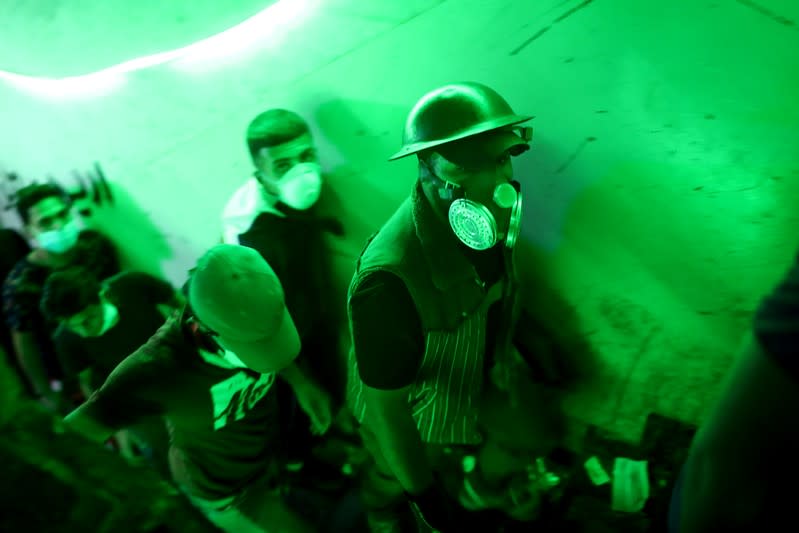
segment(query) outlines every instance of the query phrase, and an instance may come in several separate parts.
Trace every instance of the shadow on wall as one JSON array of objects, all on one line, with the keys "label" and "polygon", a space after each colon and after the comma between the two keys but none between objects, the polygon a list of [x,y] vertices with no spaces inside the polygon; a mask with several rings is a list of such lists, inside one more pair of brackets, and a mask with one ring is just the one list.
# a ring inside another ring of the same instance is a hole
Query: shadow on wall
[{"label": "shadow on wall", "polygon": [[558,387],[566,391],[591,384],[599,366],[600,358],[585,334],[585,329],[579,319],[574,306],[563,297],[556,288],[557,277],[554,272],[552,260],[545,251],[526,241],[519,241],[517,250],[523,314],[519,330],[522,341],[533,353],[534,358],[539,361],[545,373],[552,376],[551,380]]},{"label": "shadow on wall", "polygon": [[87,225],[102,232],[110,238],[117,247],[123,270],[142,271],[164,279],[163,262],[173,256],[167,241],[146,211],[142,209],[126,191],[116,183],[109,183],[115,201],[112,205],[94,206],[91,215],[86,218]]},{"label": "shadow on wall", "polygon": [[386,172],[380,170],[381,166],[399,147],[406,109],[371,102],[347,100],[332,94],[317,94],[304,103],[301,108],[309,110],[309,117],[315,126],[317,142],[323,167],[329,168],[326,177],[331,195],[326,210],[339,216],[344,226],[344,236],[331,241],[335,261],[334,265],[338,302],[346,303],[346,292],[355,268],[355,262],[369,236],[380,228],[410,192],[416,174],[411,174],[399,182],[391,182],[385,179]]},{"label": "shadow on wall", "polygon": [[522,229],[517,248],[517,261],[521,287],[523,308],[526,313],[521,328],[528,344],[536,347],[537,355],[544,363],[551,362],[552,372],[558,374],[558,386],[569,390],[591,384],[601,359],[585,335],[587,328],[581,323],[573,304],[565,299],[558,287],[559,276],[555,269],[555,255],[564,238],[564,225],[571,197],[584,187],[585,178],[563,168],[561,149],[537,136],[532,142],[530,151],[514,160],[514,176],[522,185],[524,206]]}]

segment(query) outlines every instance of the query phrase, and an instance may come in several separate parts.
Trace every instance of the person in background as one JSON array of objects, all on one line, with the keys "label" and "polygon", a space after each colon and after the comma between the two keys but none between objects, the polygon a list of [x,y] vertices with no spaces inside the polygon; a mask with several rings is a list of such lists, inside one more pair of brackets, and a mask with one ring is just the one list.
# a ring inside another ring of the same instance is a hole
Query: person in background
[{"label": "person in background", "polygon": [[33,184],[17,191],[16,209],[23,222],[25,232],[33,245],[32,251],[12,268],[5,281],[2,292],[4,317],[11,334],[14,352],[35,396],[51,409],[63,411],[67,403],[57,386],[62,376],[50,339],[55,325],[43,318],[39,307],[42,290],[47,277],[54,271],[80,265],[102,280],[119,272],[118,252],[108,238],[93,230],[81,230],[78,219],[73,215],[71,200],[62,188],[54,184]]},{"label": "person in background", "polygon": [[[28,255],[31,252],[30,247],[23,237],[15,230],[3,227],[0,231],[0,286],[17,262]],[[14,351],[10,331],[6,325],[5,317],[0,306],[0,317],[3,321],[0,325],[0,346],[4,351],[8,367],[13,371],[16,371],[24,383],[24,375],[15,357],[12,355]]]},{"label": "person in background", "polygon": [[9,363],[10,359],[7,355],[2,347],[0,347],[0,429],[8,422],[12,420],[19,407],[26,401],[26,397],[23,392],[22,382],[12,365]]},{"label": "person in background", "polygon": [[187,303],[143,346],[123,361],[88,401],[65,418],[67,425],[95,442],[102,442],[119,430],[151,416],[164,416],[170,428],[171,444],[169,460],[174,480],[197,506],[222,530],[235,533],[252,531],[298,533],[314,531],[306,519],[288,506],[277,489],[280,458],[277,453],[281,437],[277,421],[278,399],[271,390],[278,378],[288,381],[312,423],[314,433],[324,434],[332,423],[330,397],[294,363],[300,351],[300,338],[285,304],[283,290],[274,272],[258,253],[247,247],[221,244],[206,252],[191,272],[186,289]]},{"label": "person in background", "polygon": [[[528,150],[532,129],[518,126],[532,117],[517,115],[497,92],[482,84],[469,82],[444,86],[425,95],[411,111],[406,124],[402,148],[391,160],[417,155],[419,177],[409,198],[370,240],[361,255],[349,290],[348,307],[353,347],[350,359],[348,403],[359,423],[364,444],[375,460],[375,470],[366,478],[362,494],[373,531],[403,531],[408,525],[408,498],[427,525],[442,532],[459,531],[457,497],[441,478],[447,449],[475,449],[491,442],[479,415],[491,397],[494,411],[512,413],[518,433],[523,433],[533,412],[551,409],[545,404],[512,409],[525,372],[525,363],[513,344],[519,309],[514,250],[520,227],[521,187],[514,179],[511,158]],[[479,457],[475,473],[488,474],[487,464]],[[511,478],[494,479],[498,486]]]},{"label": "person in background", "polygon": [[783,281],[761,302],[753,322],[753,335],[748,340],[721,388],[720,396],[696,434],[673,495],[669,529],[675,533],[745,532],[785,530],[795,520],[796,480],[799,473],[799,424],[795,421],[799,407],[799,253]]},{"label": "person in background", "polygon": [[[119,363],[146,342],[181,305],[182,298],[169,283],[141,272],[124,272],[101,282],[85,269],[77,267],[52,273],[45,284],[40,306],[45,317],[59,324],[53,335],[53,343],[67,380],[77,380],[85,398],[89,398],[106,380]],[[167,437],[164,424],[159,418],[138,427],[118,432],[115,439],[122,455],[130,460],[136,457],[136,448],[156,455],[151,457],[162,474],[168,474],[166,466]]]},{"label": "person in background", "polygon": [[[330,253],[325,237],[342,233],[341,223],[330,214],[332,193],[323,179],[316,149],[308,124],[296,113],[283,109],[271,109],[256,116],[246,130],[247,148],[255,169],[254,175],[233,194],[224,209],[222,220],[224,242],[254,248],[275,271],[285,291],[287,307],[293,318],[302,341],[302,351],[297,361],[330,393],[336,407],[343,405],[346,376],[345,358],[340,347],[346,325],[343,314],[343,305],[336,300]],[[313,439],[303,430],[308,427],[305,421],[294,424],[290,408],[283,423],[299,428],[291,437],[294,449],[302,456],[313,444]],[[290,395],[290,391],[280,384],[277,391],[282,395]]]}]

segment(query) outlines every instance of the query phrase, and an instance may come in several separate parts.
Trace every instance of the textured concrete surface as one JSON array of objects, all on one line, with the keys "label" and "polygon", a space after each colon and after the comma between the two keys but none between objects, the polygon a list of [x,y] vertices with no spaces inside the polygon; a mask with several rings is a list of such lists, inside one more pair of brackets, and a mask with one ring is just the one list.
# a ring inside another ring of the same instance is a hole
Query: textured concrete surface
[{"label": "textured concrete surface", "polygon": [[[71,169],[87,169],[95,159],[101,161],[120,198],[117,208],[98,211],[90,222],[111,230],[131,267],[165,274],[178,284],[195,258],[219,236],[217,214],[228,196],[251,172],[241,137],[250,117],[269,106],[296,108],[312,122],[325,166],[341,198],[349,236],[336,244],[342,288],[364,238],[390,215],[415,180],[412,160],[389,164],[385,160],[398,146],[405,115],[421,94],[445,82],[470,78],[495,86],[519,112],[534,114],[535,149],[515,162],[515,173],[524,185],[526,206],[522,250],[534,305],[563,343],[584,339],[597,362],[592,381],[572,393],[567,405],[576,422],[594,423],[633,440],[640,434],[646,414],[655,411],[689,421],[701,420],[745,332],[758,299],[779,279],[797,245],[799,183],[796,86],[799,4],[789,0],[754,1],[520,0],[377,1],[327,0],[306,3],[277,29],[265,23],[259,38],[249,36],[247,50],[206,60],[194,58],[125,75],[113,86],[87,85],[82,92],[36,92],[5,81],[0,88],[0,166],[30,179],[51,174],[68,182]],[[47,32],[19,32],[41,23],[31,13],[13,21],[15,48],[36,40],[28,55],[37,75],[88,74],[109,58],[100,48],[70,54],[69,69],[49,44],[65,43],[75,17],[53,17]],[[177,7],[152,26],[152,34],[170,33],[161,44],[175,46],[217,26],[199,14],[181,27]],[[250,14],[258,2],[227,2],[226,21]],[[89,20],[81,32],[108,30]],[[0,69],[19,70],[25,65],[0,62]]]}]

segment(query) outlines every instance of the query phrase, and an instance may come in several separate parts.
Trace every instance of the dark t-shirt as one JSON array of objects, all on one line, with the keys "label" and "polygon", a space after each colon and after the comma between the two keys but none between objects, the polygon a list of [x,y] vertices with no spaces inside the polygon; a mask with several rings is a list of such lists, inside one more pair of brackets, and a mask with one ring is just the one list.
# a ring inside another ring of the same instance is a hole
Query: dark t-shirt
[{"label": "dark t-shirt", "polygon": [[754,323],[754,332],[755,336],[765,351],[788,373],[795,379],[799,381],[799,255],[784,279],[772,293],[763,300],[756,313]]},{"label": "dark t-shirt", "polygon": [[217,499],[230,496],[266,471],[275,454],[278,430],[276,396],[269,393],[275,379],[276,374],[264,374],[229,366],[217,354],[205,356],[216,363],[209,362],[197,351],[203,340],[186,322],[187,313],[183,312],[171,317],[146,344],[123,361],[111,374],[106,382],[81,408],[84,413],[112,430],[128,427],[153,416],[165,416],[169,427],[171,439],[170,462],[175,480],[191,494],[200,498]]},{"label": "dark t-shirt", "polygon": [[[387,272],[374,272],[365,278],[351,298],[351,313],[353,344],[360,377],[365,384],[375,389],[392,390],[402,388],[413,383],[424,356],[425,342],[421,321],[410,293],[402,280],[395,275]],[[503,274],[502,250],[499,246],[483,252],[471,250],[463,246],[463,252],[476,269],[483,282],[489,287],[500,280]],[[496,302],[489,310],[486,340],[486,346],[493,346],[499,306]]]},{"label": "dark t-shirt", "polygon": [[[24,238],[16,231],[9,229],[0,229],[0,284],[4,281],[14,266],[30,252],[30,248]],[[13,349],[9,333],[4,316],[0,308],[0,313],[3,317],[3,323],[0,327],[0,344],[10,356]]]},{"label": "dark t-shirt", "polygon": [[0,229],[0,281],[3,281],[16,263],[30,252],[30,247],[22,236],[16,231],[9,229]]},{"label": "dark t-shirt", "polygon": [[58,327],[53,337],[55,348],[66,377],[70,378],[87,369],[91,369],[91,387],[96,389],[103,384],[110,373],[123,359],[145,344],[164,322],[165,318],[158,308],[158,304],[168,304],[174,300],[174,288],[166,282],[144,273],[134,272],[125,272],[105,281],[106,298],[117,307],[119,314],[118,322],[104,334],[98,337],[82,337],[62,326]]},{"label": "dark t-shirt", "polygon": [[288,216],[282,217],[266,212],[258,216],[249,230],[239,236],[240,244],[255,249],[270,265],[281,282],[285,294],[286,304],[302,341],[301,361],[306,362],[308,369],[318,381],[338,399],[342,400],[345,377],[343,361],[338,357],[338,329],[344,324],[339,302],[333,300],[332,267],[324,236],[326,232],[338,234],[342,230],[338,220],[319,217],[315,210],[299,211],[279,206]]},{"label": "dark t-shirt", "polygon": [[[47,321],[43,316],[39,308],[43,287],[48,277],[54,271],[50,267],[34,264],[27,257],[17,262],[9,274],[3,286],[3,312],[7,327],[11,330],[32,333],[38,345],[47,369],[51,377],[62,377],[60,368],[57,362],[51,340],[51,336],[57,324]],[[93,230],[85,230],[80,233],[73,260],[63,268],[79,265],[87,269],[99,279],[105,279],[119,273],[118,255],[115,248],[108,238]]]}]

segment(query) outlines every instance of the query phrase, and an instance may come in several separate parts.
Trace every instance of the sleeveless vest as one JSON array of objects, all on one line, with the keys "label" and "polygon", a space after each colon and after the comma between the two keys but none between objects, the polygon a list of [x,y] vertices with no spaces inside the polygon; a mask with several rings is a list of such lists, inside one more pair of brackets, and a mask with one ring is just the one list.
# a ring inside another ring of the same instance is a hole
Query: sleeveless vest
[{"label": "sleeveless vest", "polygon": [[[415,190],[381,229],[369,239],[356,265],[356,271],[349,289],[347,313],[351,315],[351,298],[364,278],[375,271],[386,271],[398,276],[409,291],[421,321],[425,346],[423,359],[408,399],[423,442],[434,444],[466,445],[479,443],[482,439],[476,426],[485,371],[486,348],[504,353],[509,350],[513,328],[518,317],[517,284],[512,252],[506,255],[504,276],[492,287],[485,287],[476,270],[464,255],[456,238],[446,222],[437,217],[418,181]],[[362,423],[367,407],[363,395],[363,383],[359,377],[355,352],[350,350],[348,366],[348,403],[358,421]],[[488,307],[497,300],[503,300],[495,346],[485,347]]]}]

